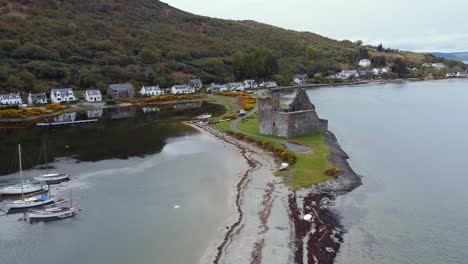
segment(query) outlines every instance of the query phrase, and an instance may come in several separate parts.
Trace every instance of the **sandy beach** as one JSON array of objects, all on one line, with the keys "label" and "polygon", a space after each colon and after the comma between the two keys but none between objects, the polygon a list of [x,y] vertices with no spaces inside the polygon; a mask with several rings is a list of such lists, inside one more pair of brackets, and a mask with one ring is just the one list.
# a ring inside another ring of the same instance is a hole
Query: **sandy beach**
[{"label": "sandy beach", "polygon": [[[329,208],[335,196],[347,192],[360,185],[360,179],[351,169],[347,163],[347,155],[341,149],[332,133],[326,134],[326,140],[332,153],[330,160],[344,172],[336,179],[313,188],[301,190],[296,192],[284,185],[281,178],[274,175],[280,165],[267,153],[252,144],[247,143],[228,136],[209,126],[190,125],[196,129],[221,141],[228,147],[235,148],[244,158],[248,166],[244,174],[240,176],[230,196],[232,197],[232,217],[226,221],[226,225],[220,229],[219,235],[204,254],[199,263],[229,264],[248,263],[333,263],[342,241],[343,230],[339,222],[338,216]],[[307,221],[303,219],[307,213],[313,216],[311,220]]]}]

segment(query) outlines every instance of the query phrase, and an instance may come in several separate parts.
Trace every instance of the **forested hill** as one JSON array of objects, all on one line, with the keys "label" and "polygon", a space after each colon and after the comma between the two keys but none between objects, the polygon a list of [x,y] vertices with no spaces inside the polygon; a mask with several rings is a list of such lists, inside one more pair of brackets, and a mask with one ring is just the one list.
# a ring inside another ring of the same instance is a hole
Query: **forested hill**
[{"label": "forested hill", "polygon": [[217,19],[194,15],[174,8],[159,1],[151,0],[0,0],[0,90],[13,91],[46,91],[55,85],[85,88],[92,87],[104,88],[108,83],[128,81],[140,84],[158,84],[162,86],[183,82],[192,77],[199,77],[204,81],[231,81],[242,78],[274,78],[283,83],[293,73],[329,73],[354,65],[362,55],[362,47],[349,41],[336,41],[311,33],[291,31],[251,21],[234,21]]}]

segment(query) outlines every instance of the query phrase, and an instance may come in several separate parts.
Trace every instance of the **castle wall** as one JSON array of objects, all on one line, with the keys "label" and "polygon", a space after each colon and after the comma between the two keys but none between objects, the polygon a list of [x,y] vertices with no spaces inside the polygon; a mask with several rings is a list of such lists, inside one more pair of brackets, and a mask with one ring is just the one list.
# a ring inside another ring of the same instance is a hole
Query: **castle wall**
[{"label": "castle wall", "polygon": [[305,91],[299,90],[298,94],[291,105],[293,112],[281,112],[279,105],[280,99],[279,94],[274,94],[271,96],[259,98],[258,104],[259,126],[259,132],[262,134],[268,134],[291,138],[317,132],[325,132],[328,128],[328,121],[320,119],[315,111],[315,107],[311,104]]},{"label": "castle wall", "polygon": [[309,110],[305,111],[301,111],[288,113],[276,113],[275,122],[281,123],[281,129],[277,129],[278,135],[288,138],[292,138],[316,132],[325,132],[328,128],[328,121],[326,120],[319,119],[315,111],[313,110]]}]

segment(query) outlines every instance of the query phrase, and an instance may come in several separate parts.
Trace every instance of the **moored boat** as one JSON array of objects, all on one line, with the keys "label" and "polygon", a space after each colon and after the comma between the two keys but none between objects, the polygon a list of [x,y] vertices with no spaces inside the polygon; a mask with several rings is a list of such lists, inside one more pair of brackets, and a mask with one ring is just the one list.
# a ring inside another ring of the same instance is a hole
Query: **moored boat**
[{"label": "moored boat", "polygon": [[20,199],[22,200],[9,201],[5,202],[8,209],[16,209],[29,208],[43,205],[52,203],[55,201],[55,197],[47,195],[40,195],[32,197],[31,197]]},{"label": "moored boat", "polygon": [[48,184],[58,182],[69,180],[69,174],[63,173],[54,173],[50,174],[46,174],[35,177],[33,178],[36,180],[40,182],[44,182]]},{"label": "moored boat", "polygon": [[39,183],[33,183],[25,182],[23,176],[22,165],[21,146],[19,143],[18,147],[19,169],[20,174],[22,183],[18,184],[7,186],[0,188],[0,195],[22,195],[36,192],[40,191],[45,190],[48,188]]},{"label": "moored boat", "polygon": [[0,194],[3,195],[15,195],[28,194],[37,192],[45,190],[47,190],[47,186],[44,186],[38,183],[23,183],[19,184],[7,186],[0,188]]},{"label": "moored boat", "polygon": [[75,208],[73,207],[52,207],[47,209],[39,210],[29,210],[26,215],[27,220],[31,222],[31,221],[38,220],[48,220],[61,219],[68,218],[74,216],[75,212]]}]

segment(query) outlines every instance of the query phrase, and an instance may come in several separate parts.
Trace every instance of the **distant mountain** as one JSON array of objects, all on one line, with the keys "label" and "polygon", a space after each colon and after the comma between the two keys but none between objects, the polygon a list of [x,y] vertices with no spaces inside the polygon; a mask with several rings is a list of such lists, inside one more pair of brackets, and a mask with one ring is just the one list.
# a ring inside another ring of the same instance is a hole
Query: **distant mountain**
[{"label": "distant mountain", "polygon": [[434,52],[430,54],[432,54],[435,56],[444,58],[446,59],[455,60],[467,62],[468,60],[468,52],[460,52],[448,53]]}]

